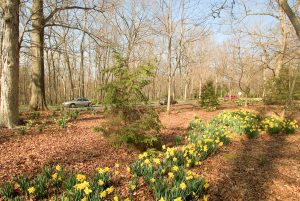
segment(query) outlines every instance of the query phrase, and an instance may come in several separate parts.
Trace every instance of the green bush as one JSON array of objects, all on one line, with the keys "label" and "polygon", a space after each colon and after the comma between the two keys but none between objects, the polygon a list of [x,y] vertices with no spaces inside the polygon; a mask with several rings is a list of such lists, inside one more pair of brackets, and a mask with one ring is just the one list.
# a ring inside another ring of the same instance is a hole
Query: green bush
[{"label": "green bush", "polygon": [[205,85],[202,90],[201,96],[199,101],[201,106],[211,111],[211,110],[215,110],[219,104],[218,102],[218,98],[216,94],[215,93],[215,88],[213,82],[214,81],[208,81]]},{"label": "green bush", "polygon": [[147,105],[148,101],[147,97],[144,95],[143,90],[149,83],[150,79],[153,74],[154,67],[152,64],[142,65],[135,68],[129,68],[127,59],[120,56],[120,54],[114,54],[115,61],[115,65],[107,70],[113,75],[114,79],[103,88],[106,93],[106,95],[103,102],[106,110],[106,116],[109,121],[101,128],[105,136],[111,136],[115,142],[122,143],[131,144],[144,149],[156,145],[159,141],[158,135],[161,128],[161,124],[156,111],[149,107],[145,107],[140,105]]},{"label": "green bush", "polygon": [[[273,78],[268,81],[265,87],[267,89],[266,94],[266,95],[263,100],[265,104],[271,105],[276,104],[283,104],[281,105],[292,104],[293,99],[294,100],[299,100],[300,98],[300,79],[298,79],[300,75],[300,71],[295,68],[290,67],[292,66],[285,65],[281,70],[279,74],[279,76]],[[291,84],[295,79],[295,83],[293,92],[292,94],[290,90],[291,88]]]}]

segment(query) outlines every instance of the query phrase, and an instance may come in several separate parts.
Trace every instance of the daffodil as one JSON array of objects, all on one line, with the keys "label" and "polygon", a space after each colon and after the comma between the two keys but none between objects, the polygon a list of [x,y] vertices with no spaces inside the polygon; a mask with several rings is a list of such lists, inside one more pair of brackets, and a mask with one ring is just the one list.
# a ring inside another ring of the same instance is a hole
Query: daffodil
[{"label": "daffodil", "polygon": [[84,181],[81,183],[79,183],[74,186],[75,188],[75,189],[79,190],[83,190],[91,185],[88,183],[90,182]]},{"label": "daffodil", "polygon": [[208,150],[208,149],[206,144],[203,148],[204,152],[207,152]]},{"label": "daffodil", "polygon": [[86,176],[82,174],[77,174],[76,176],[76,180],[80,182],[84,182],[82,181],[86,180]]},{"label": "daffodil", "polygon": [[155,178],[151,178],[150,181],[153,183],[155,183],[156,179],[155,181]]},{"label": "daffodil", "polygon": [[204,185],[204,187],[206,190],[209,186],[209,183],[207,181]]},{"label": "daffodil", "polygon": [[136,189],[136,185],[132,184],[130,187],[131,190],[135,190]]},{"label": "daffodil", "polygon": [[86,195],[90,195],[88,194],[92,193],[92,190],[87,187],[84,189],[84,192]]},{"label": "daffodil", "polygon": [[87,197],[84,197],[80,200],[83,201],[87,201]]},{"label": "daffodil", "polygon": [[173,166],[172,169],[175,173],[176,172],[179,170],[178,166]]},{"label": "daffodil", "polygon": [[173,179],[174,178],[174,174],[171,172],[169,172],[168,175],[170,179]]},{"label": "daffodil", "polygon": [[180,197],[178,197],[173,200],[175,201],[182,201],[182,198]]},{"label": "daffodil", "polygon": [[111,194],[114,190],[114,187],[112,186],[106,189],[107,194]]},{"label": "daffodil", "polygon": [[179,187],[183,190],[185,190],[187,186],[186,185],[186,184],[182,182]]},{"label": "daffodil", "polygon": [[158,158],[154,158],[153,160],[154,164],[159,165],[160,163],[160,159]]},{"label": "daffodil", "polygon": [[143,162],[148,165],[149,163],[150,165],[150,161],[151,160],[147,159]]},{"label": "daffodil", "polygon": [[103,180],[99,179],[98,181],[98,185],[101,186],[103,186],[105,184]]},{"label": "daffodil", "polygon": [[28,188],[29,195],[30,194],[34,194],[35,190],[35,187],[32,187]]},{"label": "daffodil", "polygon": [[130,167],[128,165],[126,169],[129,174],[131,171]]},{"label": "daffodil", "polygon": [[100,194],[101,199],[102,198],[105,198],[107,195],[106,191],[102,191]]},{"label": "daffodil", "polygon": [[57,180],[58,176],[58,173],[54,173],[53,175],[52,173],[52,180],[55,180],[53,181]]},{"label": "daffodil", "polygon": [[61,171],[62,169],[60,165],[58,165],[60,164],[56,165],[55,169],[58,171]]}]

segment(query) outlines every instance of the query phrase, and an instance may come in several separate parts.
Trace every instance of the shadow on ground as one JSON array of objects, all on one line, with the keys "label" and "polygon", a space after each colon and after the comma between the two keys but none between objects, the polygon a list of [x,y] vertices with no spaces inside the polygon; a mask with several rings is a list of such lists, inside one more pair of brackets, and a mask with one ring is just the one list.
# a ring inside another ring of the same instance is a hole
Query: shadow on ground
[{"label": "shadow on ground", "polygon": [[282,151],[285,146],[289,146],[285,135],[280,136],[276,136],[265,139],[260,139],[246,140],[242,141],[242,145],[237,149],[235,154],[227,156],[231,161],[230,167],[225,173],[220,181],[216,183],[216,186],[212,187],[211,192],[212,195],[210,200],[241,200],[245,201],[270,200],[270,195],[272,198],[272,191],[271,187],[273,180],[277,178],[279,175],[276,165],[282,159],[286,158],[286,155]]}]

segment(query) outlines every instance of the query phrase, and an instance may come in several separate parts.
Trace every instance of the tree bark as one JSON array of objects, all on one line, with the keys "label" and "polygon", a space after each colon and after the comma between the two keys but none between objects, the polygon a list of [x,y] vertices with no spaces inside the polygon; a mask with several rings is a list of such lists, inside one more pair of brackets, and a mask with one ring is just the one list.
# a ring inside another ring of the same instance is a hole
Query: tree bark
[{"label": "tree bark", "polygon": [[1,63],[3,68],[1,80],[1,92],[0,115],[0,125],[6,127],[11,128],[15,127],[18,123],[19,119],[19,111],[18,107],[19,101],[19,43],[17,42],[19,38],[19,12],[20,0],[6,0],[2,2],[3,10],[3,36],[2,55],[2,59]]},{"label": "tree bark", "polygon": [[288,34],[286,24],[286,18],[283,10],[280,6],[279,10],[280,14],[279,20],[280,18],[281,33],[281,37],[279,42],[280,46],[280,50],[279,54],[277,58],[277,65],[275,69],[275,76],[278,77],[279,77],[280,72],[283,66],[285,54],[286,54],[287,44],[287,38]]},{"label": "tree bark", "polygon": [[32,40],[31,44],[32,44],[31,48],[32,54],[32,66],[31,91],[30,110],[43,110],[47,109],[46,101],[45,96],[45,90],[44,67],[44,27],[43,4],[43,0],[33,0],[32,11]]},{"label": "tree bark", "polygon": [[172,76],[172,0],[169,0],[169,9],[168,24],[168,86],[167,93],[168,91],[167,100],[167,113],[170,113],[171,95]]},{"label": "tree bark", "polygon": [[84,86],[85,82],[84,77],[85,77],[84,70],[84,56],[85,44],[84,46],[85,33],[83,33],[83,34],[80,46],[80,53],[81,57],[80,64],[80,97],[83,98],[85,97],[85,90]]},{"label": "tree bark", "polygon": [[278,2],[280,6],[284,11],[286,15],[287,15],[296,32],[296,34],[300,42],[300,21],[298,17],[297,17],[295,13],[291,8],[288,3],[287,0],[278,0]]}]

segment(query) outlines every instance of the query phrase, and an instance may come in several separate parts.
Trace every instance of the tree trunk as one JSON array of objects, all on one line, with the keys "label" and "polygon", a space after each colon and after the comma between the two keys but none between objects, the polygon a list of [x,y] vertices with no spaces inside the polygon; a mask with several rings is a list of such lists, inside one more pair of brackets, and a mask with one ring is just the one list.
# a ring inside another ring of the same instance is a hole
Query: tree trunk
[{"label": "tree trunk", "polygon": [[168,86],[167,93],[168,91],[167,95],[168,93],[167,102],[167,111],[169,114],[170,110],[171,96],[171,91],[172,77],[171,73],[172,69],[172,64],[171,51],[172,39],[173,38],[169,37],[168,54],[168,63],[169,61],[168,66]]},{"label": "tree trunk", "polygon": [[288,3],[287,0],[278,0],[278,2],[280,6],[284,11],[285,13],[288,17],[296,32],[296,34],[300,42],[300,21],[296,14],[295,13],[291,8]]},{"label": "tree trunk", "polygon": [[43,0],[33,0],[32,11],[32,43],[31,47],[32,55],[32,64],[31,91],[30,110],[43,110],[47,109],[46,101],[45,96],[45,90],[44,67],[44,27],[43,4]]},{"label": "tree trunk", "polygon": [[54,103],[56,104],[58,103],[57,90],[57,83],[56,68],[54,58],[53,52],[51,49],[50,53],[51,61],[52,61],[53,75],[52,73],[53,77],[53,90],[57,93],[53,93],[55,94],[54,97]]},{"label": "tree trunk", "polygon": [[275,76],[278,77],[279,77],[280,71],[282,69],[283,65],[283,61],[284,59],[287,46],[287,36],[288,34],[286,24],[286,18],[283,10],[280,6],[279,10],[280,14],[279,20],[280,18],[281,32],[281,37],[279,42],[280,44],[280,50],[279,54],[277,58],[277,65],[275,69]]},{"label": "tree trunk", "polygon": [[3,14],[3,36],[2,55],[2,59],[1,63],[3,68],[1,82],[1,93],[0,116],[0,125],[6,127],[11,128],[15,127],[18,123],[19,119],[19,111],[18,107],[19,101],[19,46],[18,42],[19,34],[19,12],[20,0],[6,0],[3,2],[2,0]]},{"label": "tree trunk", "polygon": [[83,98],[85,97],[85,93],[84,84],[85,84],[84,77],[84,50],[85,46],[84,45],[85,33],[83,33],[83,34],[80,46],[80,53],[81,57],[80,64],[80,97]]},{"label": "tree trunk", "polygon": [[169,0],[169,8],[168,25],[168,89],[167,106],[167,113],[170,113],[171,94],[172,76],[172,30],[172,0]]},{"label": "tree trunk", "polygon": [[68,75],[70,84],[70,89],[71,87],[70,91],[71,95],[70,93],[70,99],[73,100],[74,98],[74,85],[72,76],[72,72],[71,68],[70,61],[68,53],[67,45],[65,39],[64,40],[64,58],[65,64],[67,67],[68,71]]}]

